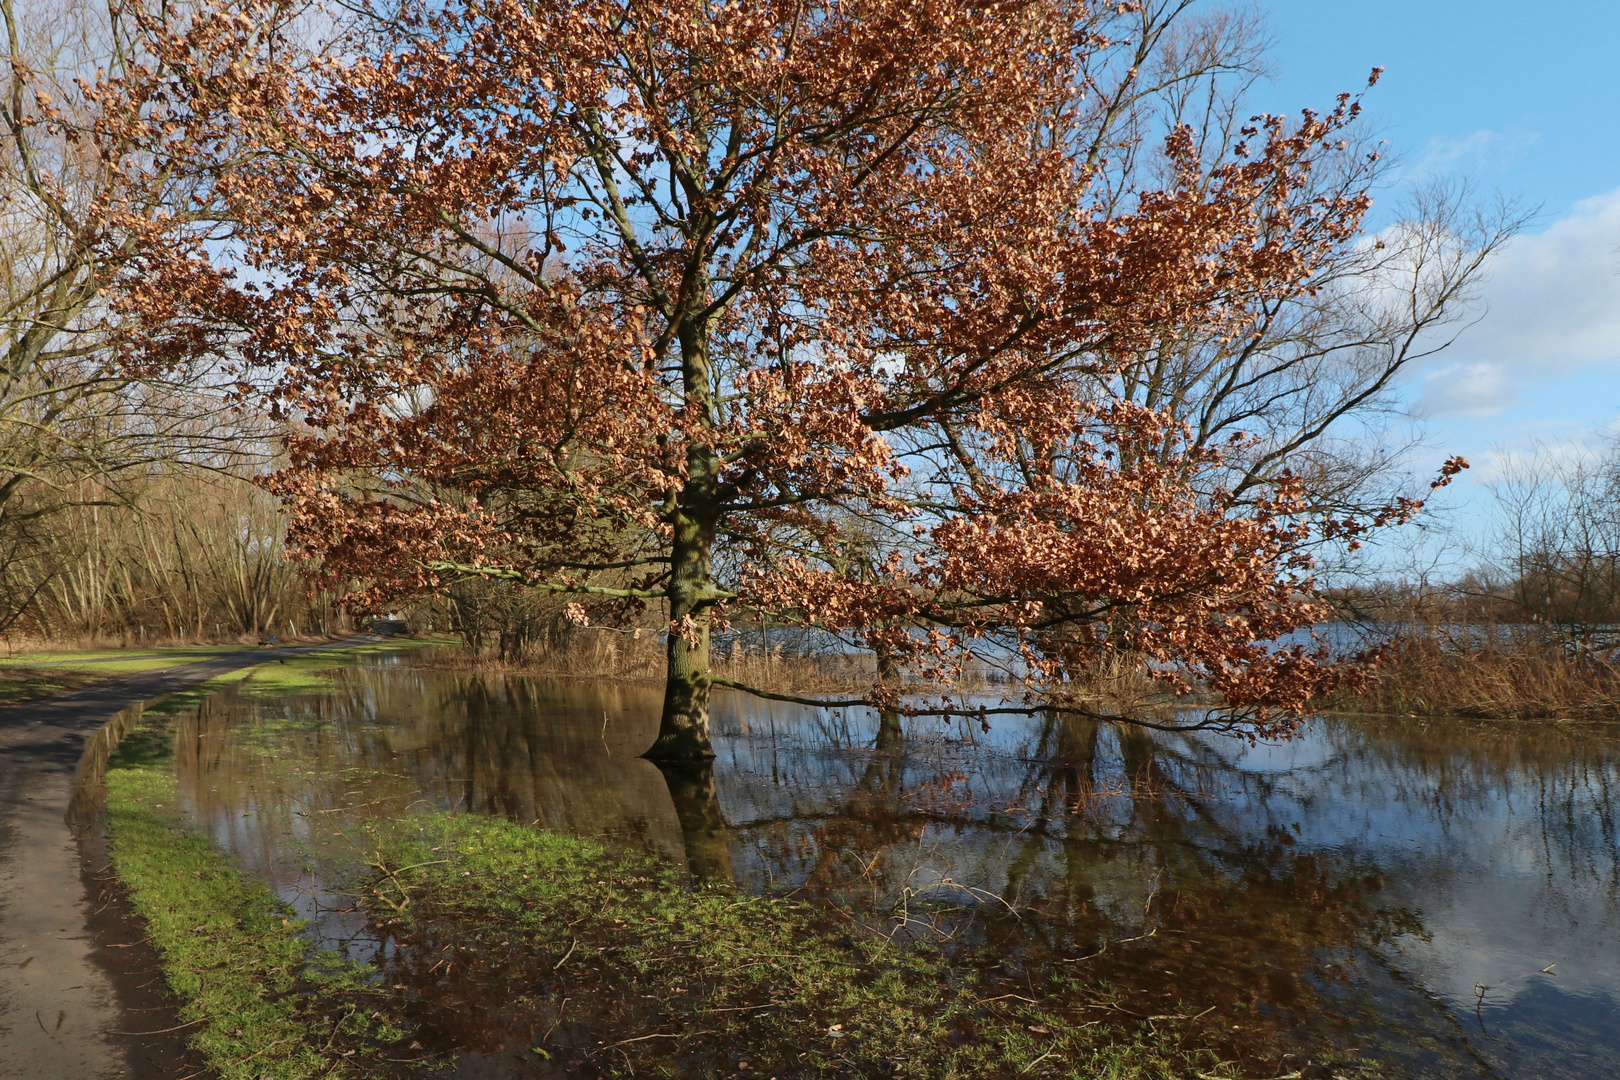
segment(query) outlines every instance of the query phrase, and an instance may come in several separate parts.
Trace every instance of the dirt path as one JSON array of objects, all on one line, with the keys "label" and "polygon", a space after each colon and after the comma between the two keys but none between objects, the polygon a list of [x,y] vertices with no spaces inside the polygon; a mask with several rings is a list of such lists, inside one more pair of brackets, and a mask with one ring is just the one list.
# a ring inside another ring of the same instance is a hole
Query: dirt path
[{"label": "dirt path", "polygon": [[77,837],[67,820],[78,765],[87,739],[122,710],[176,693],[227,672],[309,652],[381,641],[369,635],[340,642],[295,648],[254,650],[216,655],[190,664],[134,674],[43,700],[0,709],[0,1080],[174,1080],[187,1061],[182,1033],[159,1031],[176,1023],[157,992],[143,989],[131,968],[152,966],[151,952],[132,939],[119,915],[116,893],[94,876],[102,864],[97,837]]}]

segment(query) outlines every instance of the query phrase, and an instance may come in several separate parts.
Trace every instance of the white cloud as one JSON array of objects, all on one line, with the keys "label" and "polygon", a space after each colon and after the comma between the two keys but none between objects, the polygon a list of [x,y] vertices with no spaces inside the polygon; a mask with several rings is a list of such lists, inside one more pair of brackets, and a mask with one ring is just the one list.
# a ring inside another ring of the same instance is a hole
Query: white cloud
[{"label": "white cloud", "polygon": [[1487,485],[1512,474],[1538,466],[1566,467],[1581,463],[1593,463],[1597,458],[1602,443],[1612,436],[1616,425],[1612,423],[1599,428],[1553,432],[1553,438],[1539,437],[1530,442],[1515,446],[1498,444],[1476,461],[1470,477],[1475,483]]},{"label": "white cloud", "polygon": [[1532,132],[1499,132],[1492,129],[1481,129],[1464,136],[1430,139],[1417,159],[1402,172],[1414,179],[1440,174],[1449,175],[1459,174],[1479,175],[1501,171],[1531,152],[1541,140],[1539,134]]},{"label": "white cloud", "polygon": [[1454,363],[1428,373],[1423,378],[1420,402],[1425,412],[1431,414],[1482,417],[1494,415],[1511,404],[1515,396],[1508,383],[1506,372],[1502,364],[1490,362]]},{"label": "white cloud", "polygon": [[1483,317],[1440,357],[1443,365],[1424,377],[1419,405],[1431,415],[1492,415],[1512,405],[1526,388],[1589,366],[1620,363],[1620,193],[1619,189],[1581,202],[1542,232],[1517,237],[1502,248],[1490,265],[1482,295],[1488,306]]}]

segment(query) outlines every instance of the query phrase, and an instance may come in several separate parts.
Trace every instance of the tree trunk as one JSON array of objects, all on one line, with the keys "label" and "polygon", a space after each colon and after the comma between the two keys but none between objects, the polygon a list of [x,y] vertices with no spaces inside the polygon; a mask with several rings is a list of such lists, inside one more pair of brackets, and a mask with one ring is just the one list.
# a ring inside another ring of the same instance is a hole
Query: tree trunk
[{"label": "tree trunk", "polygon": [[[900,754],[904,752],[904,738],[898,704],[887,704],[879,710],[879,725],[874,748],[884,754]],[[897,696],[901,688],[901,675],[898,663],[892,652],[882,647],[875,650],[876,665],[879,684],[887,690],[893,690]]]},{"label": "tree trunk", "polygon": [[654,761],[701,762],[713,759],[709,725],[710,661],[710,611],[715,599],[712,553],[719,510],[720,461],[716,452],[699,436],[712,422],[712,398],[705,337],[700,327],[681,333],[687,414],[696,427],[687,454],[687,479],[674,508],[670,582],[667,591],[670,621],[666,657],[666,690],[658,738],[646,756]]},{"label": "tree trunk", "polygon": [[658,761],[705,761],[714,756],[710,741],[709,709],[710,679],[710,609],[712,586],[711,556],[714,531],[712,516],[706,521],[683,508],[678,512],[672,556],[672,580],[668,591],[671,625],[668,637],[666,689],[658,739],[646,756]]}]

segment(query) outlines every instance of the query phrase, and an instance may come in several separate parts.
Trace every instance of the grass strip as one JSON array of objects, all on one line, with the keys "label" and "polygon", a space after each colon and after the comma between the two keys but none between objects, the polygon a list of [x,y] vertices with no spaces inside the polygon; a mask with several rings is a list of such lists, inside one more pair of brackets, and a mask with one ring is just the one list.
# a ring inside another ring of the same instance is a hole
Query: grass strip
[{"label": "grass strip", "polygon": [[221,675],[146,710],[142,724],[126,736],[109,759],[105,782],[108,832],[113,865],[161,960],[165,980],[180,1002],[180,1020],[199,1025],[188,1038],[222,1080],[299,1080],[355,1075],[348,1059],[359,1050],[394,1045],[407,1034],[373,1006],[372,970],[315,949],[302,934],[305,924],[260,881],[242,873],[205,838],[188,831],[179,812],[169,720],[225,686],[251,677],[251,669]]},{"label": "grass strip", "polygon": [[166,981],[181,1001],[180,1020],[202,1024],[189,1040],[227,1080],[295,1080],[324,1074],[329,1064],[317,1049],[327,1038],[319,1017],[297,991],[309,948],[298,932],[303,928],[263,885],[243,877],[204,839],[188,834],[177,822],[174,777],[162,767],[112,768],[107,775],[108,821],[115,867],[148,927],[149,938],[162,959]]},{"label": "grass strip", "polygon": [[20,704],[83,688],[104,681],[107,676],[94,672],[86,672],[67,669],[37,669],[0,667],[0,707]]},{"label": "grass strip", "polygon": [[[1172,1023],[1096,1022],[1094,990],[1055,970],[1021,975],[1015,992],[976,968],[971,958],[952,958],[930,945],[892,941],[815,905],[717,887],[686,888],[651,857],[494,818],[435,813],[375,829],[369,907],[395,941],[383,982],[408,992],[423,1026],[489,1054],[539,1039],[528,1053],[579,1075],[876,1076],[944,1080],[972,1077],[1052,1076],[1107,1080],[1148,1080],[1231,1075],[1212,1053],[1184,1046]],[[476,1014],[476,1028],[458,1021]]]},{"label": "grass strip", "polygon": [[361,664],[372,654],[407,651],[445,646],[445,639],[420,638],[388,639],[379,642],[313,651],[266,663],[252,669],[252,677],[244,683],[239,692],[249,698],[271,698],[328,692],[334,687],[336,670]]}]

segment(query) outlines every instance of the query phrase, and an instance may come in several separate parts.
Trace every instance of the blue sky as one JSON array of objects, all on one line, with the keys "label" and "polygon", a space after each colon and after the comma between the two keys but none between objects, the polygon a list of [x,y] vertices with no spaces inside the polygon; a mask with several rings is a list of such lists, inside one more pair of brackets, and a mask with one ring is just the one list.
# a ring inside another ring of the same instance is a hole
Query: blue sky
[{"label": "blue sky", "polygon": [[1478,518],[1486,501],[1480,483],[1491,477],[1498,452],[1520,452],[1536,443],[1578,445],[1620,429],[1620,0],[1546,0],[1541,4],[1498,0],[1261,0],[1276,42],[1270,57],[1276,76],[1259,91],[1258,108],[1292,112],[1307,104],[1325,108],[1339,90],[1359,91],[1374,65],[1386,72],[1365,100],[1369,115],[1408,175],[1452,173],[1469,177],[1487,192],[1501,191],[1541,210],[1526,232],[1502,251],[1483,290],[1487,311],[1447,352],[1412,374],[1402,392],[1425,416],[1433,460],[1461,452],[1475,465],[1449,496],[1464,521]]}]

